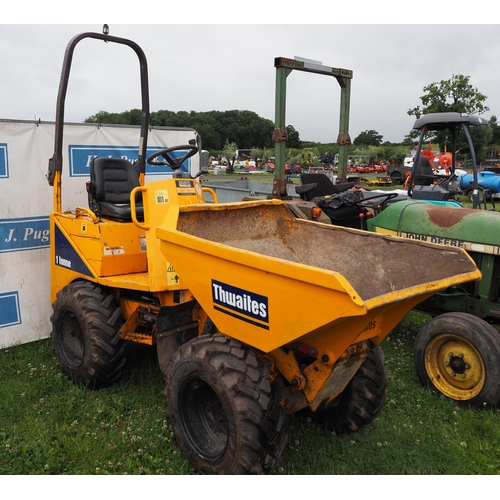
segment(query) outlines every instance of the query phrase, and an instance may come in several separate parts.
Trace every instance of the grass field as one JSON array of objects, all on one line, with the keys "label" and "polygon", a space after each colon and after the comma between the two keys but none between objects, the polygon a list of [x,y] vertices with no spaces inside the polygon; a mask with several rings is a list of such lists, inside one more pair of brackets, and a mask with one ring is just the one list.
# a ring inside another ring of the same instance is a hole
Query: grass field
[{"label": "grass field", "polygon": [[[91,391],[77,387],[63,376],[56,362],[50,339],[0,350],[0,474],[5,476],[26,475],[174,475],[183,476],[196,474],[174,444],[170,428],[165,419],[165,405],[161,395],[164,385],[153,348],[133,346],[129,349],[127,369],[122,380],[113,386],[99,391]],[[388,401],[377,419],[362,431],[351,435],[338,436],[298,416],[290,416],[287,423],[288,444],[274,476],[335,475],[407,476],[484,475],[494,476],[500,474],[500,410],[465,408],[420,386],[413,367],[413,339],[428,317],[414,312],[408,315],[382,343],[390,376]],[[465,485],[455,483],[448,491],[461,494]]]},{"label": "grass field", "polygon": [[[165,420],[165,407],[161,394],[164,384],[153,349],[133,347],[128,356],[129,363],[123,380],[111,387],[95,392],[75,386],[61,374],[54,357],[50,339],[0,350],[0,475],[107,475],[130,474],[195,475],[173,441],[171,431]],[[418,382],[413,368],[412,347],[414,336],[428,318],[418,313],[410,313],[382,344],[386,355],[386,366],[390,373],[389,398],[379,417],[365,429],[355,434],[340,437],[298,416],[289,417],[287,424],[289,442],[275,475],[493,475],[500,472],[500,412],[495,410],[475,410],[462,407],[421,387]]]}]

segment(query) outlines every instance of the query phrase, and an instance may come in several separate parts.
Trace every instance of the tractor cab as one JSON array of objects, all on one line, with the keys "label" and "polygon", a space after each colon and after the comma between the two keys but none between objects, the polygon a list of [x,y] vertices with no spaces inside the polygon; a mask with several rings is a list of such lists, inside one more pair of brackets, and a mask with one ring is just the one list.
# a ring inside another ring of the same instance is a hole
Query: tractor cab
[{"label": "tractor cab", "polygon": [[[453,201],[461,191],[460,184],[456,173],[458,145],[457,139],[461,133],[466,141],[471,154],[474,177],[471,190],[476,193],[473,203],[475,209],[479,204],[477,193],[477,168],[474,148],[469,128],[478,125],[487,125],[487,120],[475,115],[466,115],[454,112],[445,113],[434,113],[421,116],[414,124],[413,128],[421,131],[413,166],[407,184],[407,192],[409,197],[415,200],[435,202],[444,202]],[[445,133],[444,139],[451,139],[451,152],[445,152],[439,159],[439,166],[444,167],[445,175],[437,174],[438,168],[434,163],[434,155],[429,148],[424,149],[424,142],[437,133]]]}]

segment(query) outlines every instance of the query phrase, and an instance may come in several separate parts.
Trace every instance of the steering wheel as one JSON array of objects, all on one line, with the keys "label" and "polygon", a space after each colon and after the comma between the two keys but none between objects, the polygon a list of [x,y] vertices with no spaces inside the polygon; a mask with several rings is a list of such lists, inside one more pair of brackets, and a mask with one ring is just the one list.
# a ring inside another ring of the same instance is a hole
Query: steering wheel
[{"label": "steering wheel", "polygon": [[[197,145],[188,144],[186,145],[180,145],[162,149],[154,153],[147,158],[147,163],[153,166],[162,166],[166,165],[171,167],[175,171],[180,169],[182,163],[187,159],[195,155],[199,150]],[[170,155],[173,151],[188,150],[183,156],[175,158]],[[159,161],[155,159],[162,156],[163,160]]]},{"label": "steering wheel", "polygon": [[398,197],[398,193],[381,193],[374,196],[370,196],[361,200],[360,200],[355,204],[358,206],[362,207],[366,206],[370,206],[373,204],[371,203],[365,203],[369,201],[383,198],[383,200],[376,205],[382,206],[386,203],[391,199]]}]

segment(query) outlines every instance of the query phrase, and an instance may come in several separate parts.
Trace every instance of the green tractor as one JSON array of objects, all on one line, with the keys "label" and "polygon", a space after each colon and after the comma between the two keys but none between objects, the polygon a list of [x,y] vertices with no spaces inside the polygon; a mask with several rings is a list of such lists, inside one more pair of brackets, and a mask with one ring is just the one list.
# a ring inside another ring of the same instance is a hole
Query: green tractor
[{"label": "green tractor", "polygon": [[[423,116],[415,122],[414,128],[420,130],[421,134],[407,191],[394,192],[392,197],[385,191],[370,191],[347,195],[349,185],[341,186],[339,192],[331,196],[313,198],[311,193],[309,199],[328,213],[333,224],[341,225],[347,221],[369,231],[453,247],[463,248],[468,252],[482,273],[481,281],[462,284],[437,293],[419,304],[415,309],[433,317],[416,336],[414,350],[414,363],[419,380],[423,384],[455,401],[477,407],[499,405],[500,398],[500,213],[490,210],[477,210],[482,207],[486,209],[487,195],[479,192],[477,180],[477,167],[470,127],[486,125],[487,121],[477,116],[467,116],[457,113],[437,113]],[[452,157],[450,175],[440,177],[434,173],[422,147],[425,136],[436,131],[448,132],[452,144]],[[454,172],[458,139],[466,140],[472,159],[473,180],[469,190],[472,195],[473,209],[463,208],[458,201],[459,184]],[[429,262],[420,262],[410,254],[416,272],[427,267]],[[387,254],[386,264],[391,267],[399,265]],[[334,214],[342,211],[350,216],[344,219]],[[302,194],[309,191],[304,184],[298,189]],[[301,194],[303,204],[306,197]]]}]

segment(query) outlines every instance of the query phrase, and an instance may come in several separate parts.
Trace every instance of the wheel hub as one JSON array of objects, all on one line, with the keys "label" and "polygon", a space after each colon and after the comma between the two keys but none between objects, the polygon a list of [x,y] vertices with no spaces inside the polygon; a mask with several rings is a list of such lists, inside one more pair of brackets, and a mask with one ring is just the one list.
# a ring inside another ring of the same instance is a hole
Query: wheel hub
[{"label": "wheel hub", "polygon": [[439,391],[451,399],[460,400],[468,400],[480,393],[485,383],[485,368],[482,358],[474,346],[464,338],[460,338],[455,335],[445,333],[435,337],[427,346],[425,360],[427,373]]},{"label": "wheel hub", "polygon": [[450,373],[457,375],[459,374],[463,376],[462,378],[466,378],[466,369],[470,369],[470,365],[465,362],[463,358],[464,358],[463,353],[456,356],[452,353],[449,354],[450,359],[449,363],[444,363],[453,371]]},{"label": "wheel hub", "polygon": [[179,416],[185,431],[186,437],[189,441],[192,448],[207,461],[215,461],[224,455],[229,439],[229,425],[220,400],[211,385],[199,378],[193,377],[185,382],[179,392],[179,404],[183,409]]},{"label": "wheel hub", "polygon": [[[440,352],[442,356],[443,373],[452,379],[456,380],[460,380],[469,388],[476,384],[473,379],[482,376],[481,362],[476,353],[471,351],[471,347],[469,346],[459,345],[463,352],[457,350],[445,352],[447,347],[456,347],[457,342],[455,341],[449,340],[441,346]],[[469,379],[469,383],[465,383],[467,379]],[[476,371],[479,367],[479,373]]]},{"label": "wheel hub", "polygon": [[65,311],[61,316],[59,329],[60,333],[60,342],[66,347],[63,351],[67,363],[70,368],[75,369],[79,366],[83,358],[85,349],[81,329],[77,319],[73,313],[69,311]]}]

